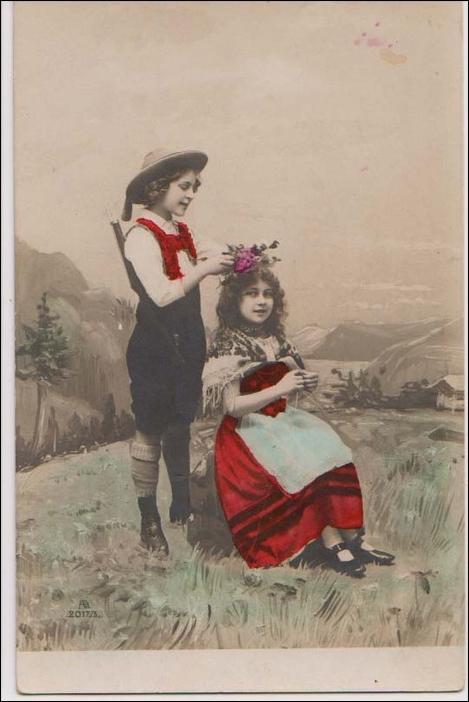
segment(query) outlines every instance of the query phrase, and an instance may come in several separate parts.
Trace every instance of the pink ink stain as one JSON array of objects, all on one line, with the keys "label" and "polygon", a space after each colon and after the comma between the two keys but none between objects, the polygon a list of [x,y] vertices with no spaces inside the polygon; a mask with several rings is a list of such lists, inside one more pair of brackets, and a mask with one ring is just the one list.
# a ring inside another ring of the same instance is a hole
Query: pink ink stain
[{"label": "pink ink stain", "polygon": [[385,45],[385,44],[384,40],[378,37],[369,37],[367,41],[367,45],[370,47],[380,47]]},{"label": "pink ink stain", "polygon": [[367,166],[365,166],[361,168],[361,172],[367,172],[369,169],[369,167]]},{"label": "pink ink stain", "polygon": [[[354,39],[354,45],[359,46],[363,44],[370,48],[383,47],[387,47],[388,49],[392,49],[394,45],[398,43],[396,39],[391,43],[387,43],[386,39],[381,38],[375,35],[370,35],[366,32],[361,32],[360,36]],[[378,28],[381,24],[380,20],[373,25]]]}]

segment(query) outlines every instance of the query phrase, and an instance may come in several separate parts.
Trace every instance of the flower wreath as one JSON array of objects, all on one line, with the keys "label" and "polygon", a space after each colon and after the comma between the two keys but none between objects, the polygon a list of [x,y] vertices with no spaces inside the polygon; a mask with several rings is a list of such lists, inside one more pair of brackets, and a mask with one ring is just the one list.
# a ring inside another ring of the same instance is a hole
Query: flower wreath
[{"label": "flower wreath", "polygon": [[278,248],[279,243],[276,239],[270,245],[264,242],[247,247],[243,244],[232,245],[228,245],[228,252],[234,256],[234,262],[233,269],[228,273],[221,276],[221,284],[225,285],[231,281],[234,276],[250,271],[261,265],[266,266],[270,266],[282,259],[269,253],[269,250]]}]

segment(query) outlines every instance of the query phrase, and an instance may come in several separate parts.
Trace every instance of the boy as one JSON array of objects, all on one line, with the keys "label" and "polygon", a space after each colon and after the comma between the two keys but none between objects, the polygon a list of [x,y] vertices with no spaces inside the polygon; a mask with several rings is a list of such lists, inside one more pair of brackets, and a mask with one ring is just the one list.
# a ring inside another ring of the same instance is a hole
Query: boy
[{"label": "boy", "polygon": [[141,170],[128,186],[122,219],[131,220],[133,203],[145,205],[139,217],[126,235],[124,251],[132,286],[139,296],[136,325],[128,346],[127,357],[136,434],[131,446],[132,475],[136,490],[141,518],[141,544],[163,556],[170,552],[161,525],[156,496],[161,452],[167,465],[172,491],[170,522],[185,523],[191,514],[189,487],[189,459],[190,425],[194,418],[201,393],[201,378],[206,352],[205,330],[201,316],[199,283],[207,276],[226,272],[233,266],[233,257],[222,252],[222,246],[194,238],[186,225],[174,218],[184,216],[200,185],[200,174],[207,162],[207,156],[199,151],[171,152],[156,150],[146,156]]}]

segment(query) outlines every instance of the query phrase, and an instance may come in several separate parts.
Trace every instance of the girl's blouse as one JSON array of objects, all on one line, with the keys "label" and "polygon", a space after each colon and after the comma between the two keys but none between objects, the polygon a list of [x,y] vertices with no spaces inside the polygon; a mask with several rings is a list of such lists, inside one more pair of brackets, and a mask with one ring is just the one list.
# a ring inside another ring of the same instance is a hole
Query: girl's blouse
[{"label": "girl's blouse", "polygon": [[[165,273],[161,250],[151,231],[137,223],[127,234],[125,242],[125,256],[132,264],[137,275],[149,296],[157,306],[164,307],[181,298],[185,295],[182,279],[170,280]],[[192,233],[193,238],[197,253],[197,261],[203,260],[223,251],[223,245],[203,238],[199,238]],[[143,208],[138,216],[152,220],[169,235],[177,235],[178,231],[174,220],[168,221],[160,217],[148,209]],[[179,251],[177,255],[181,271],[183,275],[187,274],[194,266],[186,251]]]},{"label": "girl's blouse", "polygon": [[267,358],[267,362],[276,362],[280,346],[278,339],[274,336],[270,336],[266,338],[262,338],[256,337],[256,343],[261,346],[265,353]]}]

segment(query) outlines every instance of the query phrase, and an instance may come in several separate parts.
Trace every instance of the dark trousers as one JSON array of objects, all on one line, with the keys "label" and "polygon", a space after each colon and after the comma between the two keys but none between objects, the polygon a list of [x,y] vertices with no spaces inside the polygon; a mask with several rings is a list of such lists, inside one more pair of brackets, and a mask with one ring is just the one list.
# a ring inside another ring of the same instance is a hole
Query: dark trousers
[{"label": "dark trousers", "polygon": [[168,426],[162,434],[162,452],[167,468],[172,491],[172,503],[170,509],[170,521],[186,520],[190,513],[190,492],[189,485],[190,463],[190,424],[178,422]]},{"label": "dark trousers", "polygon": [[[205,351],[205,339],[202,326],[200,331],[192,335],[183,350],[185,361],[181,366],[175,365],[169,351],[159,347],[160,340],[155,332],[154,336],[150,327],[142,322],[138,322],[131,337],[127,352],[127,363],[129,372],[132,407],[137,431],[152,437],[150,443],[161,448],[167,467],[172,490],[172,502],[170,510],[170,517],[172,521],[186,520],[190,513],[189,475],[190,471],[190,425],[194,418],[201,394],[202,386],[201,378]],[[200,313],[194,314],[194,321],[197,330]],[[181,332],[182,339],[187,337]],[[134,459],[139,457],[132,453]]]}]

